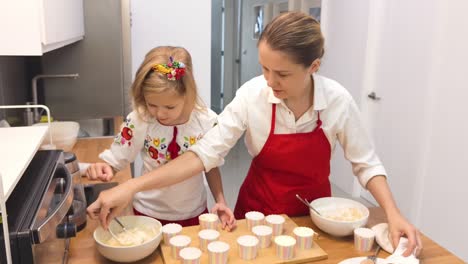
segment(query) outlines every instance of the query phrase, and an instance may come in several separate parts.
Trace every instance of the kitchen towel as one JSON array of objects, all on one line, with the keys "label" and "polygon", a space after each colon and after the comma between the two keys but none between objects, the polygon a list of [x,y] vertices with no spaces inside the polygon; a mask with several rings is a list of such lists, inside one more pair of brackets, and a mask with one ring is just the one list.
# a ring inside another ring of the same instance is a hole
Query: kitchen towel
[{"label": "kitchen towel", "polygon": [[414,252],[406,258],[402,256],[403,252],[406,251],[408,244],[408,239],[404,237],[401,237],[398,245],[396,249],[394,249],[391,242],[389,238],[388,223],[381,223],[371,228],[375,233],[376,242],[380,245],[382,249],[392,254],[386,258],[386,263],[405,264],[419,264],[419,259],[415,257]]}]

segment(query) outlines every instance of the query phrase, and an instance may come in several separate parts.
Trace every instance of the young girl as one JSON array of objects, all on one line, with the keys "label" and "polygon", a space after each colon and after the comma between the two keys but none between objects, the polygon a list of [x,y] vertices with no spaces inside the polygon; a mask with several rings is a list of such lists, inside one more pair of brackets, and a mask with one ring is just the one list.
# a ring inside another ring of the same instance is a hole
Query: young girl
[{"label": "young girl", "polygon": [[[90,179],[108,181],[112,178],[115,172],[124,168],[140,154],[143,160],[143,175],[169,162],[185,152],[201,138],[205,132],[216,125],[216,114],[202,105],[198,100],[196,84],[193,76],[191,56],[185,48],[175,47],[157,47],[149,52],[136,74],[135,80],[131,88],[134,111],[129,114],[125,120],[120,133],[116,136],[113,145],[98,156],[106,163],[94,163],[87,170],[87,175]],[[165,188],[146,190],[135,194],[133,200],[133,210],[136,215],[147,215],[158,219],[163,225],[169,222],[175,222],[185,226],[198,224],[198,216],[207,212],[206,202],[207,196],[203,180],[203,173]],[[215,168],[206,173],[206,178],[216,202],[215,209],[222,208],[220,217],[224,225],[232,226],[234,222],[233,214],[227,206],[224,198],[219,169]],[[113,211],[114,216],[119,212]]]}]

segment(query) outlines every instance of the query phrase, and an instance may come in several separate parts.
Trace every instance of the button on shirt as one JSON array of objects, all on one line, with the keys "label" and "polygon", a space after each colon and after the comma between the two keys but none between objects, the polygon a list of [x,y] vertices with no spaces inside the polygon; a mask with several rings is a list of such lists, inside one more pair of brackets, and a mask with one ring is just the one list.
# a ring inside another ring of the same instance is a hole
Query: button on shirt
[{"label": "button on shirt", "polygon": [[269,135],[272,115],[271,104],[277,104],[277,108],[275,134],[286,134],[310,132],[316,127],[317,111],[319,111],[323,129],[333,151],[337,141],[342,145],[345,156],[352,164],[353,173],[357,176],[361,185],[365,188],[367,183],[375,175],[386,175],[385,170],[374,150],[374,146],[362,121],[358,107],[350,94],[344,87],[335,81],[313,73],[314,87],[314,105],[296,121],[293,113],[286,105],[283,100],[276,98],[262,75],[254,78],[247,82],[239,88],[233,100],[218,117],[218,124],[205,134],[203,138],[190,148],[203,161],[206,172],[224,162],[224,158],[245,131],[245,143],[250,154],[253,158],[260,153]]}]

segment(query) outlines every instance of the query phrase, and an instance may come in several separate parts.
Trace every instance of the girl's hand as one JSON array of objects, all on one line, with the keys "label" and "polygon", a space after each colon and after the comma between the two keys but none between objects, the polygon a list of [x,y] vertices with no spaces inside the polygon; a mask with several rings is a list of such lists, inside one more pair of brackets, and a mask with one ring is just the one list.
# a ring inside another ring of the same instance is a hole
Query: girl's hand
[{"label": "girl's hand", "polygon": [[127,182],[120,184],[113,188],[104,191],[100,193],[96,201],[91,204],[87,209],[87,214],[93,219],[99,219],[103,227],[107,230],[109,224],[112,219],[117,216],[125,209],[126,209],[132,199],[134,194],[129,187]]},{"label": "girl's hand", "polygon": [[86,171],[86,176],[91,180],[100,180],[104,182],[107,182],[111,180],[113,176],[113,171],[111,166],[106,163],[94,163],[90,165]]},{"label": "girl's hand", "polygon": [[236,220],[233,213],[229,207],[227,207],[227,205],[223,203],[216,203],[212,209],[211,212],[217,214],[219,217],[221,221],[223,230],[225,229],[228,231],[232,231],[236,226]]},{"label": "girl's hand", "polygon": [[417,229],[411,224],[401,215],[401,214],[397,213],[393,215],[388,215],[390,240],[391,239],[393,246],[393,248],[397,248],[401,236],[406,236],[408,239],[408,247],[403,254],[404,258],[408,256],[414,252],[416,258],[420,253],[423,247],[420,235],[419,230]]}]

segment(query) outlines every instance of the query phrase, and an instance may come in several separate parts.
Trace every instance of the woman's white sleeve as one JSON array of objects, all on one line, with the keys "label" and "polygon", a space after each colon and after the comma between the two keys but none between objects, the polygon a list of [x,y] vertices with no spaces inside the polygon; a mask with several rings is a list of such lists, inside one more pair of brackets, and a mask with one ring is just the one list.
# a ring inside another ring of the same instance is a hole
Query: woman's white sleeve
[{"label": "woman's white sleeve", "polygon": [[134,161],[138,153],[142,150],[148,127],[148,123],[139,118],[136,112],[132,112],[127,117],[122,125],[119,133],[115,136],[114,141],[111,146],[99,155],[100,158],[113,167],[118,170],[122,170],[130,163]]},{"label": "woman's white sleeve", "polygon": [[340,129],[337,136],[339,141],[343,148],[345,157],[347,159],[351,162],[353,173],[357,176],[361,186],[365,188],[368,181],[373,177],[378,175],[382,175],[386,176],[386,171],[375,151],[375,148],[366,128],[361,118],[360,112],[355,102],[351,99],[344,119],[342,129]]},{"label": "woman's white sleeve", "polygon": [[205,171],[208,171],[223,164],[224,162],[224,158],[232,147],[233,147],[246,129],[248,108],[247,99],[248,94],[241,93],[241,89],[239,89],[233,101],[228,105],[218,117],[216,125],[212,128],[194,145],[189,150],[195,152],[204,164]]}]

